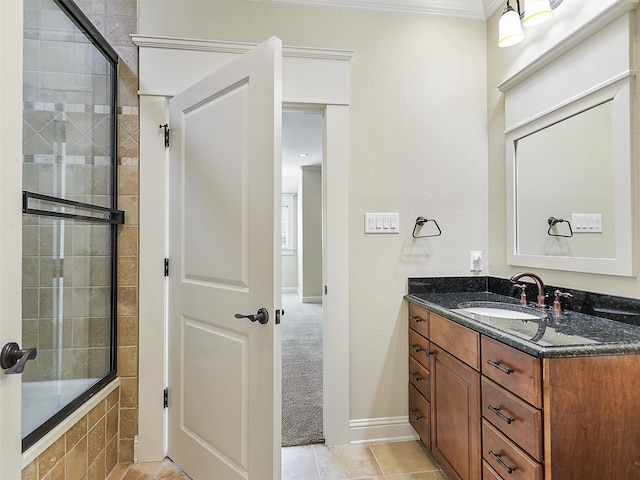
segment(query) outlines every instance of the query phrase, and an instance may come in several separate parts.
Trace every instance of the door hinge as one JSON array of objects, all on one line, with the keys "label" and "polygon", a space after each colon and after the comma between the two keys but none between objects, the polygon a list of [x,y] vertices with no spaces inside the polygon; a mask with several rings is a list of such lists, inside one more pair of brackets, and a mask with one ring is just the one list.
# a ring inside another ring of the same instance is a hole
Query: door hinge
[{"label": "door hinge", "polygon": [[324,294],[327,295],[327,287],[325,284],[324,289]]},{"label": "door hinge", "polygon": [[165,258],[164,261],[164,276],[167,277],[169,276],[169,258]]},{"label": "door hinge", "polygon": [[164,389],[163,394],[163,402],[164,408],[168,408],[168,387]]},{"label": "door hinge", "polygon": [[160,123],[159,128],[164,129],[164,145],[167,149],[170,145],[170,130],[168,124],[161,124]]}]

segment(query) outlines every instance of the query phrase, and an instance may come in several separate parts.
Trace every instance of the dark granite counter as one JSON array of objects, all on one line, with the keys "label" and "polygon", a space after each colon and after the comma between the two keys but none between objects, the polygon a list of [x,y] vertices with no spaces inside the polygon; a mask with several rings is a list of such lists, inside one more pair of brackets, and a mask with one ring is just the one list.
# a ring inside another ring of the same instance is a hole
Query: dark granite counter
[{"label": "dark granite counter", "polygon": [[[555,314],[549,309],[529,309],[539,318],[519,319],[498,318],[460,309],[459,304],[466,302],[498,302],[513,305],[512,311],[520,308],[511,281],[493,277],[441,277],[433,278],[409,279],[409,292],[405,298],[415,304],[469,328],[534,356],[551,358],[583,356],[640,354],[640,301],[636,300],[561,288],[565,292],[570,292],[574,297],[564,302],[562,315]],[[534,284],[527,287],[528,298],[535,298]],[[552,300],[556,287],[548,286],[545,290]]]}]

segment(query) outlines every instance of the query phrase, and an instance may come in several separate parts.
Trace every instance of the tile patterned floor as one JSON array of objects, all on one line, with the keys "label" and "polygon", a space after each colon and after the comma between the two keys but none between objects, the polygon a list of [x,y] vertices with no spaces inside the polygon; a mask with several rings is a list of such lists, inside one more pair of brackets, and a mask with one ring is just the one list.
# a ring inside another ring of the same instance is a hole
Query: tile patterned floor
[{"label": "tile patterned floor", "polygon": [[[419,442],[410,442],[382,443],[328,447],[320,444],[282,448],[282,480],[448,480],[435,461]],[[189,480],[188,476],[168,460],[164,461],[130,465],[122,464],[116,467],[107,480]]]}]

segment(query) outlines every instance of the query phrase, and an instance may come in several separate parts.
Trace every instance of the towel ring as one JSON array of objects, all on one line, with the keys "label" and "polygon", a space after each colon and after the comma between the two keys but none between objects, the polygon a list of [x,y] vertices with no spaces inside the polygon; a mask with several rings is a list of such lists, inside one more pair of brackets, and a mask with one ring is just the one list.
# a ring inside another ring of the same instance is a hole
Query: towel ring
[{"label": "towel ring", "polygon": [[[423,238],[434,237],[441,236],[442,232],[436,220],[434,219],[426,219],[420,215],[416,220],[412,234],[413,238]],[[416,236],[416,231],[418,227],[421,227],[429,222],[433,222],[438,232],[437,234],[426,235]]]},{"label": "towel ring", "polygon": [[[573,233],[572,229],[571,224],[568,220],[565,220],[561,218],[549,217],[548,222],[549,227],[547,233],[550,236],[569,238],[573,237]],[[567,223],[569,229],[570,235],[564,235],[550,232],[554,226],[559,223]]]}]

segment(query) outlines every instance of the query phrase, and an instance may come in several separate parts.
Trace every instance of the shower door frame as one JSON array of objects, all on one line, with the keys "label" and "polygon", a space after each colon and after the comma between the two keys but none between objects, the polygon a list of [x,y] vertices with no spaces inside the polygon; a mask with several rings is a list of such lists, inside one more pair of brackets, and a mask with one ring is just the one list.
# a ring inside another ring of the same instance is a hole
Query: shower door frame
[{"label": "shower door frame", "polygon": [[[83,207],[81,203],[60,199],[55,203],[106,212],[109,218],[91,220],[90,216],[62,214],[55,212],[36,212],[37,214],[100,223],[110,223],[110,287],[109,350],[109,370],[93,385],[59,410],[52,416],[22,439],[22,452],[26,451],[71,414],[117,377],[116,319],[117,315],[117,225],[124,223],[124,212],[117,210],[117,140],[118,56],[116,52],[83,12],[72,0],[52,0],[66,16],[87,38],[108,64],[110,71],[110,122],[112,134],[110,139],[111,175],[111,208],[95,206]],[[47,203],[46,197],[33,192],[23,192],[22,213],[35,213],[29,210],[29,198],[44,199]],[[23,9],[23,1],[20,6]]]}]

